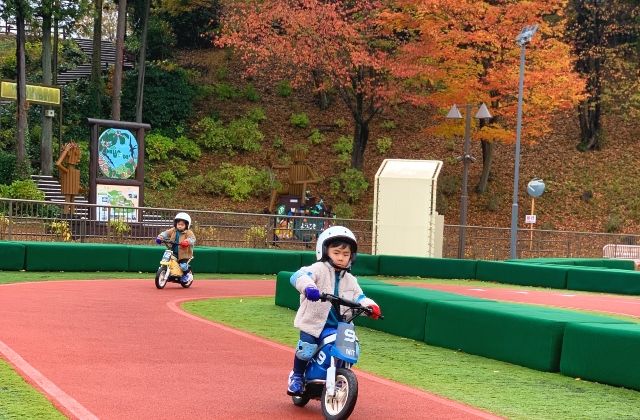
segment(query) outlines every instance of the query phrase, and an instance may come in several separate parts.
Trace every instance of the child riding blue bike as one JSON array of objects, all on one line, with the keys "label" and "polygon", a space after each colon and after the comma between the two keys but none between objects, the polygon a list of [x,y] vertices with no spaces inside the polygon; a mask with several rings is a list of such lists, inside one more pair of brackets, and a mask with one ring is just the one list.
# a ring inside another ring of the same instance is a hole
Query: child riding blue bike
[{"label": "child riding blue bike", "polygon": [[291,276],[290,282],[301,294],[299,307],[293,325],[300,330],[300,338],[297,344],[292,371],[289,374],[287,394],[294,396],[303,394],[305,386],[304,374],[308,361],[313,358],[320,344],[323,330],[330,328],[335,329],[342,320],[342,314],[338,313],[338,305],[333,305],[328,301],[321,301],[321,296],[326,294],[357,303],[367,308],[368,316],[377,320],[381,314],[379,306],[371,299],[365,296],[356,278],[349,272],[357,256],[357,241],[353,232],[343,226],[332,226],[319,235],[316,246],[316,256],[317,262],[307,267],[303,267]]}]

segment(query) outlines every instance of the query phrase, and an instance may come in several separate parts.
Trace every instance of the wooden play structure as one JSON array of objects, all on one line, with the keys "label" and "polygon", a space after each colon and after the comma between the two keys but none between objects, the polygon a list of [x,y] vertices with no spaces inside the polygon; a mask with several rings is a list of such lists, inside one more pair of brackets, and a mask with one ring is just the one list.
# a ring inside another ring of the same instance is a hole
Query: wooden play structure
[{"label": "wooden play structure", "polygon": [[320,178],[306,161],[306,152],[300,149],[296,149],[291,152],[292,163],[288,165],[271,164],[272,169],[288,169],[288,174],[280,189],[273,189],[271,195],[269,207],[269,212],[273,213],[279,197],[284,196],[291,196],[296,197],[300,200],[299,205],[304,207],[305,201],[305,194],[309,185],[315,184],[319,182]]},{"label": "wooden play structure", "polygon": [[[65,202],[69,203],[73,203],[76,195],[78,195],[80,191],[80,171],[75,167],[80,163],[81,155],[80,147],[76,143],[72,142],[66,144],[60,156],[56,162],[56,167],[58,168],[60,177],[61,191],[65,198]],[[74,205],[64,205],[64,213],[67,214],[73,213],[74,209]],[[64,166],[65,162],[68,166]]]}]

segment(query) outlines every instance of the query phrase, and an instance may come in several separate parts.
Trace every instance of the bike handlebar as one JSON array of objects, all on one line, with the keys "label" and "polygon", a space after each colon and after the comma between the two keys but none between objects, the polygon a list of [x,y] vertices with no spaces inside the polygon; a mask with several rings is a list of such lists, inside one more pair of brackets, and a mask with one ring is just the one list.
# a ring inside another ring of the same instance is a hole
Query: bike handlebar
[{"label": "bike handlebar", "polygon": [[[360,310],[359,314],[360,313],[365,312],[368,314],[372,314],[372,309],[366,306],[364,306],[359,303],[341,298],[332,294],[322,293],[320,297],[320,301],[328,301],[335,305],[346,306],[356,310]],[[380,315],[377,319],[383,320],[384,316]]]}]

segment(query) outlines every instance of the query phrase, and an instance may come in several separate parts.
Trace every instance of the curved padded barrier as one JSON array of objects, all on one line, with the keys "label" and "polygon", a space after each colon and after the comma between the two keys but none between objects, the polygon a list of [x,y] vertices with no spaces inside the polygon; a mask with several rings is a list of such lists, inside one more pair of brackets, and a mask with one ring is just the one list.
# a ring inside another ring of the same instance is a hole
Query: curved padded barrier
[{"label": "curved padded barrier", "polygon": [[7,270],[12,271],[23,270],[25,267],[25,256],[26,248],[24,244],[15,242],[8,242],[2,241],[0,244],[0,270]]},{"label": "curved padded barrier", "polygon": [[476,266],[479,261],[473,260],[467,260],[439,258],[406,257],[382,255],[379,258],[379,274],[391,276],[414,276],[436,278],[476,279]]},{"label": "curved padded barrier", "polygon": [[554,288],[559,289],[565,289],[567,284],[567,267],[537,264],[527,264],[512,262],[488,261],[478,261],[477,266],[476,279],[484,281],[493,281],[501,283],[513,284]]},{"label": "curved padded barrier", "polygon": [[560,368],[562,374],[597,382],[640,390],[640,372],[639,368],[640,342],[640,324],[622,325],[609,325],[596,323],[568,324],[565,333]]},{"label": "curved padded barrier", "polygon": [[[264,274],[275,274],[281,271],[294,271],[301,267],[301,257],[299,252],[295,251],[278,251],[262,249],[236,248],[217,248],[218,253],[218,273],[225,273]],[[194,250],[194,254],[198,259],[198,247]]]},{"label": "curved padded barrier", "polygon": [[[356,261],[353,267],[352,273],[357,276],[371,276],[378,275],[379,269],[379,256],[375,255],[364,254],[358,253]],[[307,266],[317,262],[315,251],[301,251],[301,266]]]},{"label": "curved padded barrier", "polygon": [[634,271],[613,269],[601,270],[575,267],[568,270],[567,279],[567,289],[576,290],[634,295],[640,295],[640,272]]},{"label": "curved padded barrier", "polygon": [[[157,270],[165,248],[160,246],[153,246],[131,245],[129,248],[129,266],[128,271],[147,272],[154,272]],[[191,263],[194,273],[218,273],[218,250],[215,248],[201,247],[197,247],[194,252],[194,258]]]},{"label": "curved padded barrier", "polygon": [[565,326],[570,323],[630,324],[628,322],[604,316],[591,315],[564,310],[498,302],[440,302],[431,303],[428,308],[426,325],[425,340],[428,344],[462,351],[524,366],[543,371],[554,372],[559,371],[560,359]]},{"label": "curved padded barrier", "polygon": [[45,243],[35,242],[25,242],[26,252],[26,259],[25,268],[29,271],[129,271],[129,251],[126,245],[99,244],[84,244],[49,242]]}]

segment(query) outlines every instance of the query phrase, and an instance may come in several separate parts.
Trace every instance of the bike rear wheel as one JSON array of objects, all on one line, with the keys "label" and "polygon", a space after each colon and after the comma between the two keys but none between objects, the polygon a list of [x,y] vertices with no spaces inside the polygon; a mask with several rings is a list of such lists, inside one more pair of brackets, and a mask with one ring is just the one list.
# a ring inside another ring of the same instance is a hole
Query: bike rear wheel
[{"label": "bike rear wheel", "polygon": [[307,397],[303,396],[299,396],[295,395],[297,396],[292,396],[292,400],[294,405],[299,407],[303,407],[311,400]]},{"label": "bike rear wheel", "polygon": [[155,280],[155,284],[158,289],[163,289],[165,286],[167,282],[166,273],[167,268],[166,266],[163,266],[159,267],[156,273]]},{"label": "bike rear wheel", "polygon": [[326,388],[322,391],[321,405],[323,414],[326,419],[335,420],[339,420],[348,418],[354,410],[356,404],[358,393],[358,384],[356,375],[351,370],[344,368],[339,368],[336,370],[335,391],[334,396],[328,395]]}]

